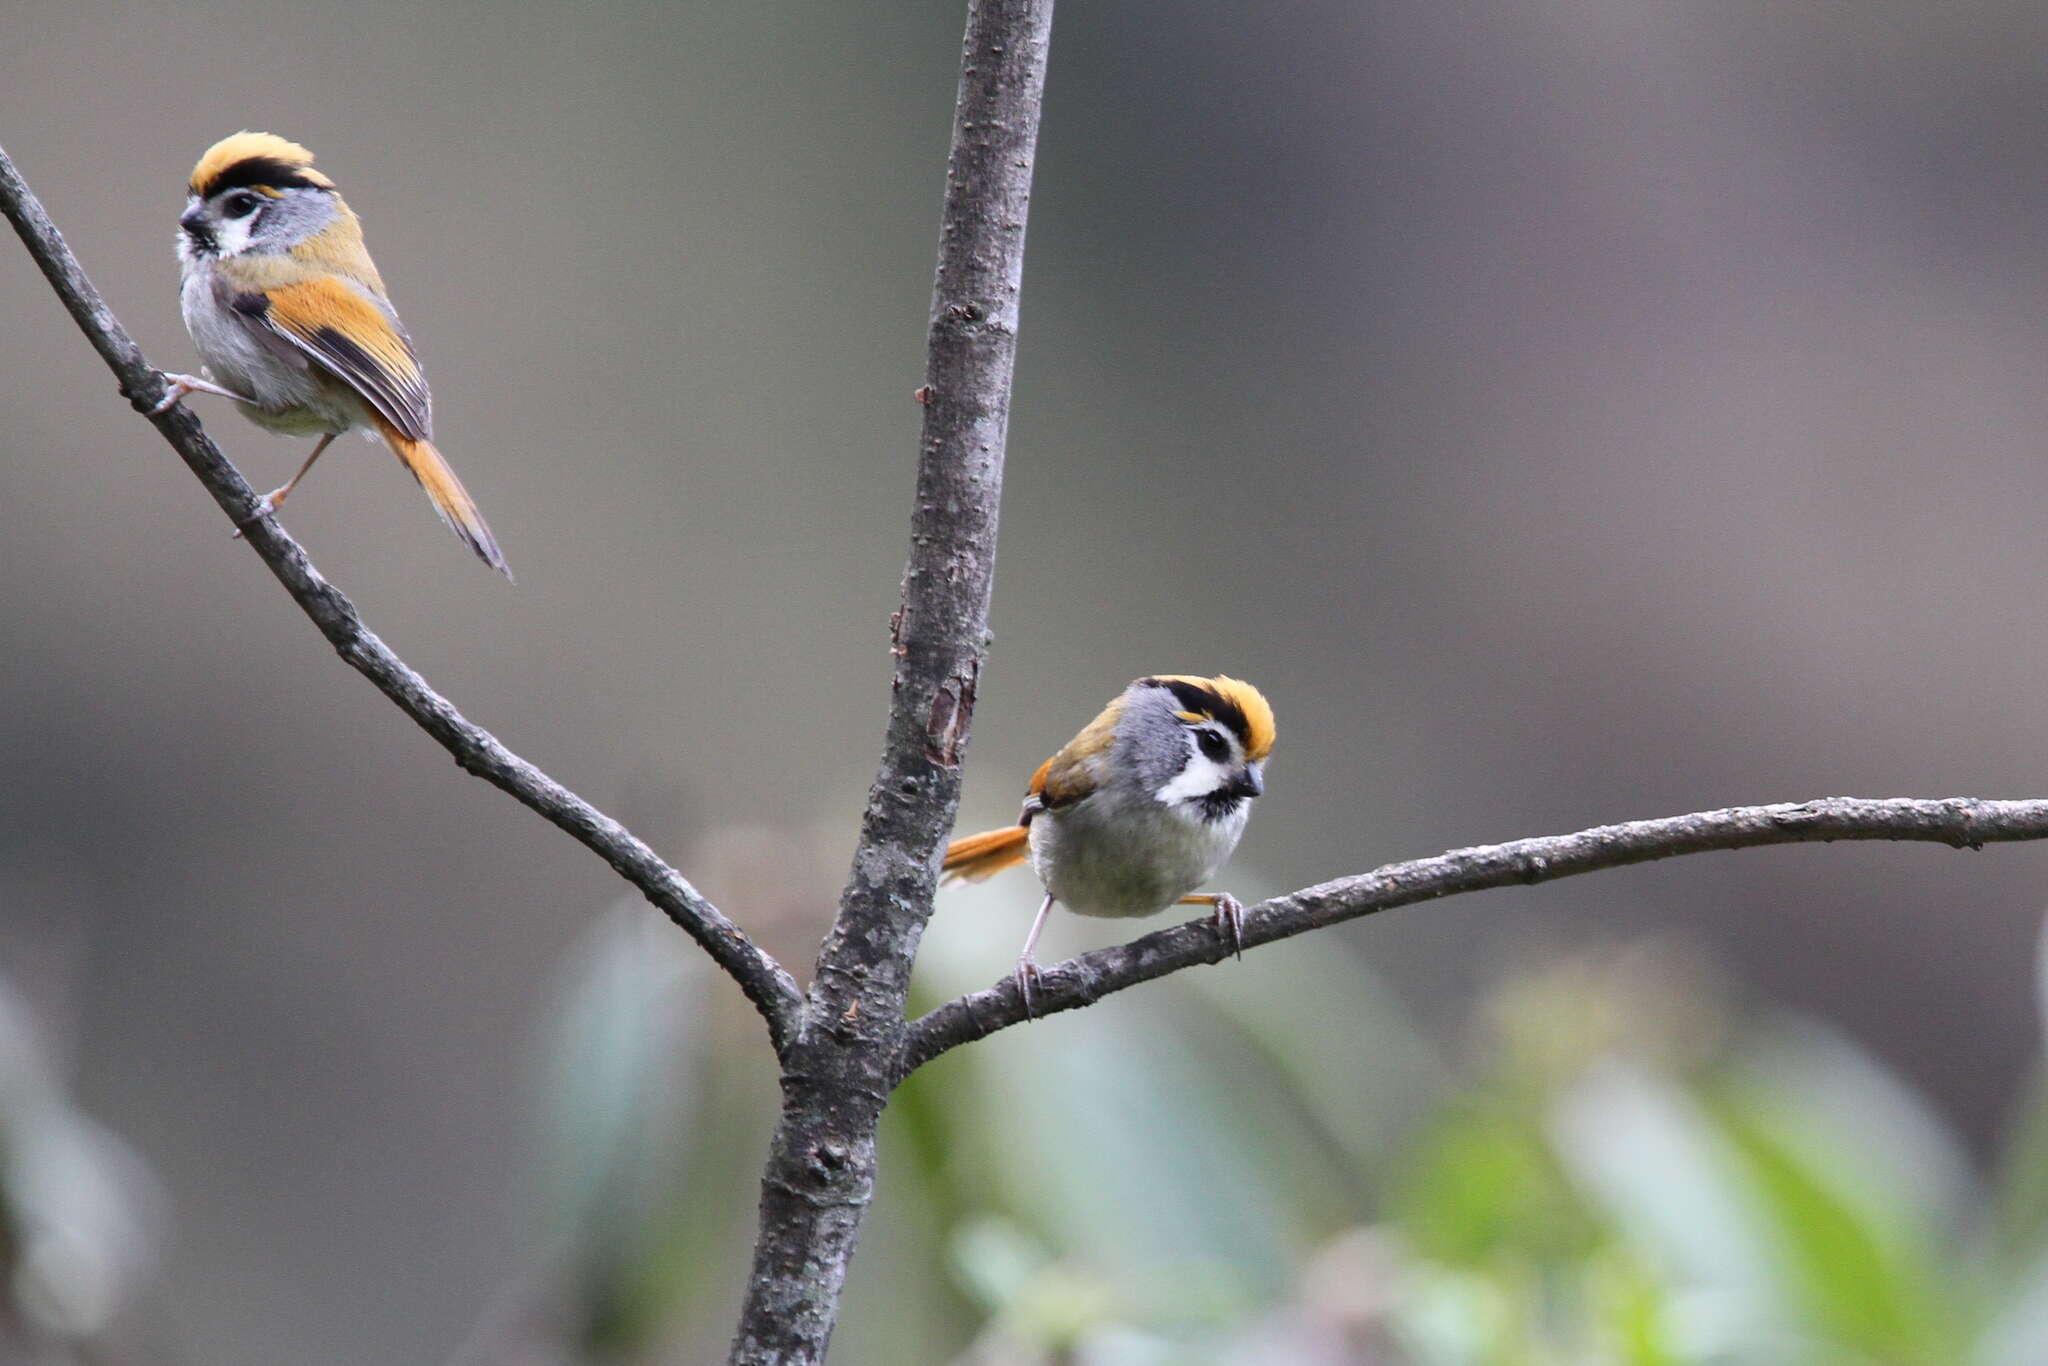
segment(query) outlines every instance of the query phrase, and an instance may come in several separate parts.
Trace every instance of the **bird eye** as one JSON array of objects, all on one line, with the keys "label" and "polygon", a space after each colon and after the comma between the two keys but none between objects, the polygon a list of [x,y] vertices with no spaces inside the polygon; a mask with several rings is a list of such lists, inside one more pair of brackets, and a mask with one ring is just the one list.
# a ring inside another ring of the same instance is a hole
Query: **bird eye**
[{"label": "bird eye", "polygon": [[223,209],[230,218],[240,218],[252,212],[261,202],[258,196],[248,191],[239,191],[226,198],[223,202]]},{"label": "bird eye", "polygon": [[1196,731],[1197,744],[1202,754],[1210,760],[1220,763],[1226,761],[1229,756],[1229,746],[1221,734],[1208,728],[1201,728]]}]

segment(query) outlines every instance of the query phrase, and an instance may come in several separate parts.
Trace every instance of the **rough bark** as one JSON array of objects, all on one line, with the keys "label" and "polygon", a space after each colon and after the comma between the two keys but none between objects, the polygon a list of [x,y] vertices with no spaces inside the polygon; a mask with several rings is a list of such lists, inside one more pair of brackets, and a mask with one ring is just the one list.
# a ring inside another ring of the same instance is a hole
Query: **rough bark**
[{"label": "rough bark", "polygon": [[861,1220],[874,1192],[877,1123],[898,1069],[911,964],[930,912],[940,856],[957,808],[961,771],[986,639],[1030,185],[1052,12],[1052,0],[973,0],[965,35],[931,314],[911,552],[891,636],[895,665],[884,755],[866,807],[850,877],[818,959],[804,1023],[786,1061],[781,1112],[764,1178],[753,1271],[730,1359],[734,1366],[822,1362]]},{"label": "rough bark", "polygon": [[[1598,827],[1574,833],[1462,849],[1320,884],[1247,909],[1243,941],[1248,948],[1400,906],[1462,893],[1545,881],[1687,854],[1793,843],[1859,840],[1920,841],[1978,850],[1986,843],[2048,839],[2048,800],[1822,798],[1805,802],[1731,808]],[[1232,953],[1205,917],[1043,969],[1032,999],[1036,1016],[1085,1007],[1114,992],[1193,966],[1220,962]],[[1015,985],[1008,982],[953,1000],[914,1022],[903,1055],[903,1075],[947,1050],[1027,1019]]]}]

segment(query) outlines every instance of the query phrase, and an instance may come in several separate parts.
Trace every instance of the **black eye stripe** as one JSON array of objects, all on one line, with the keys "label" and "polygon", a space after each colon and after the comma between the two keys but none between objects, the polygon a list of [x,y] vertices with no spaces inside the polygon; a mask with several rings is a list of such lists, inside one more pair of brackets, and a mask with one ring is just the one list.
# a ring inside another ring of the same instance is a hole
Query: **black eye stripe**
[{"label": "black eye stripe", "polygon": [[1150,676],[1136,682],[1164,688],[1173,694],[1181,710],[1209,719],[1231,730],[1242,740],[1250,735],[1250,725],[1242,708],[1231,699],[1199,683],[1185,679]]},{"label": "black eye stripe", "polygon": [[245,158],[226,168],[203,185],[193,187],[202,198],[211,198],[229,189],[258,186],[276,189],[299,188],[332,188],[330,182],[305,168],[272,158],[259,156]]}]

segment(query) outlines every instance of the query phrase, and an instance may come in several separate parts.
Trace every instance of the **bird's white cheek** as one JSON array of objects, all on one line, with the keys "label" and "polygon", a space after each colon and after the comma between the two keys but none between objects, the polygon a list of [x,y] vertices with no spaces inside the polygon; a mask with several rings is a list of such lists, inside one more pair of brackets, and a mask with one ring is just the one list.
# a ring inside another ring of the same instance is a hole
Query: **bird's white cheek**
[{"label": "bird's white cheek", "polygon": [[237,255],[247,250],[251,241],[251,226],[254,220],[252,215],[238,219],[223,219],[215,225],[214,234],[219,254],[224,257]]},{"label": "bird's white cheek", "polygon": [[1153,793],[1154,799],[1165,806],[1205,796],[1226,785],[1230,777],[1223,766],[1198,753],[1191,755],[1187,763],[1176,776]]}]

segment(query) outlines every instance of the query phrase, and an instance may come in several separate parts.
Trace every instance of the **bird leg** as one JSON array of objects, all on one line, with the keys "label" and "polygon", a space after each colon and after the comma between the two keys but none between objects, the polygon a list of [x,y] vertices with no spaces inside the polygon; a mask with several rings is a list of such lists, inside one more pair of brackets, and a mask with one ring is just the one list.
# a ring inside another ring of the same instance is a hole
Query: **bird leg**
[{"label": "bird leg", "polygon": [[263,518],[271,515],[282,505],[289,494],[305,476],[330,443],[336,439],[336,432],[323,435],[312,452],[294,476],[285,485],[266,494],[259,499],[255,513],[240,525],[233,535],[236,540],[242,537],[247,526]]},{"label": "bird leg", "polygon": [[1015,968],[1014,979],[1018,987],[1027,1020],[1037,1018],[1032,996],[1032,982],[1039,979],[1040,971],[1032,955],[1054,901],[1053,894],[1047,893],[1033,922]]},{"label": "bird leg", "polygon": [[1236,957],[1241,960],[1245,946],[1244,937],[1245,909],[1235,897],[1228,893],[1194,894],[1181,898],[1179,904],[1204,904],[1214,907],[1214,926],[1219,939],[1227,939]]},{"label": "bird leg", "polygon": [[157,415],[167,410],[189,394],[196,392],[206,392],[254,406],[253,400],[198,376],[167,372],[158,372],[168,387],[164,398],[150,410],[150,415]]}]

